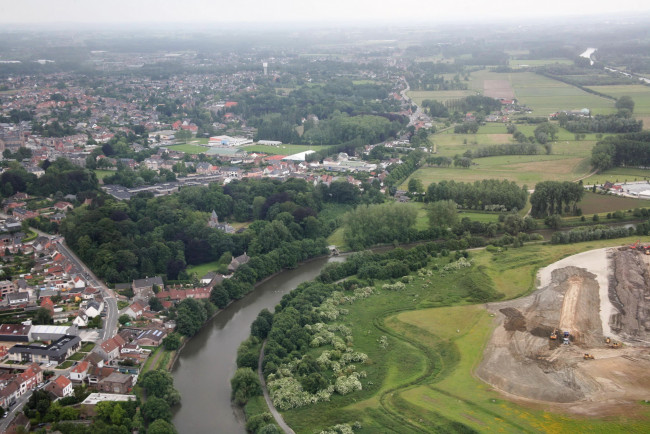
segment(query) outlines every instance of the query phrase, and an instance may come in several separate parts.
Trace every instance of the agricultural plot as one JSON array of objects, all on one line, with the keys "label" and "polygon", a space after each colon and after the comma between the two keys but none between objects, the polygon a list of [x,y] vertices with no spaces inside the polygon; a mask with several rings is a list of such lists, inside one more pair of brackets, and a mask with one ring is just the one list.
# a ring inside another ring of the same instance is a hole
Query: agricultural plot
[{"label": "agricultural plot", "polygon": [[[534,155],[530,156],[503,156],[482,158],[474,160],[474,165],[467,169],[451,167],[447,168],[433,167],[422,167],[415,172],[411,176],[422,180],[425,187],[434,182],[439,182],[443,180],[454,180],[458,182],[472,182],[487,179],[504,179],[513,181],[520,185],[527,185],[532,189],[537,182],[549,180],[566,181],[571,181],[588,174],[590,170],[590,164],[587,158],[577,156],[553,155]],[[399,188],[406,189],[408,185],[408,178]]]},{"label": "agricultural plot", "polygon": [[509,66],[512,68],[520,68],[535,67],[547,65],[560,64],[566,64],[568,65],[573,64],[573,61],[566,59],[511,59],[509,62]]},{"label": "agricultural plot", "polygon": [[592,214],[613,212],[621,210],[628,210],[638,208],[645,208],[650,207],[650,200],[646,200],[624,197],[609,195],[597,194],[588,191],[578,205],[586,215]]},{"label": "agricultural plot", "polygon": [[483,87],[484,85],[483,94],[486,96],[498,99],[501,98],[507,99],[511,99],[515,97],[514,91],[509,80],[505,79],[499,79],[495,80],[484,80]]},{"label": "agricultural plot", "polygon": [[642,181],[646,180],[650,181],[650,170],[634,168],[628,168],[616,167],[593,175],[583,180],[584,185],[602,185],[607,181],[615,183],[620,182],[627,182]]}]

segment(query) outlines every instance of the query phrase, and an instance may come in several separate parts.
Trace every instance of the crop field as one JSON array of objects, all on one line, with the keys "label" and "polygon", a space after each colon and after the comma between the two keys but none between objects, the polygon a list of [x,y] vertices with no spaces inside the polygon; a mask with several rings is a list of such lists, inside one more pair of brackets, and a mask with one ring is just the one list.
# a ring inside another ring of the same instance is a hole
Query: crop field
[{"label": "crop field", "polygon": [[189,154],[200,154],[205,152],[209,149],[204,146],[195,145],[191,144],[184,144],[180,145],[174,145],[166,147],[170,150],[183,152]]},{"label": "crop field", "polygon": [[429,99],[436,100],[443,103],[449,100],[459,99],[468,96],[477,94],[475,91],[469,90],[453,90],[449,91],[410,91],[406,93],[413,101],[416,105],[421,105],[423,100]]},{"label": "crop field", "polygon": [[583,213],[587,215],[599,213],[605,213],[623,210],[628,210],[638,208],[646,208],[650,207],[650,200],[639,199],[587,192],[578,205],[582,209]]},{"label": "crop field", "polygon": [[[501,156],[476,159],[470,168],[460,168],[422,167],[415,172],[411,176],[422,180],[425,187],[434,182],[439,182],[443,180],[452,180],[466,182],[472,182],[487,179],[505,179],[514,181],[520,185],[527,185],[532,189],[537,182],[548,180],[571,181],[588,174],[590,170],[589,159],[582,157],[575,157],[560,155],[533,155],[531,156]],[[401,184],[400,189],[406,189],[408,185],[408,179]]]},{"label": "crop field", "polygon": [[634,168],[629,168],[617,167],[600,172],[583,180],[584,185],[602,185],[606,182],[632,182],[637,181],[650,180],[650,170]]},{"label": "crop field", "polygon": [[284,144],[279,146],[259,145],[253,145],[242,147],[241,149],[249,153],[262,153],[274,155],[290,155],[310,150],[318,151],[318,150],[322,149],[321,146],[315,145],[300,145]]},{"label": "crop field", "polygon": [[[634,241],[634,236],[622,239],[553,246],[536,244],[494,253],[483,250],[471,253],[475,265],[469,268],[441,273],[435,270],[432,276],[417,276],[401,291],[380,290],[378,294],[346,306],[349,313],[338,320],[351,327],[355,348],[367,354],[369,360],[359,367],[368,374],[362,380],[363,390],[345,396],[333,395],[330,401],[284,412],[284,418],[297,433],[307,433],[340,423],[361,422],[359,433],[390,432],[410,433],[421,432],[457,432],[468,427],[478,431],[521,432],[642,432],[650,415],[650,408],[640,405],[624,415],[600,419],[575,417],[534,404],[517,405],[472,375],[483,356],[483,350],[494,327],[492,319],[482,304],[468,306],[459,295],[463,292],[465,278],[471,275],[477,284],[494,286],[509,299],[530,293],[534,288],[537,270],[564,257],[584,251],[607,246],[623,245]],[[441,266],[449,262],[447,257],[432,261]],[[388,343],[384,348],[377,343],[383,335]],[[375,282],[375,287],[380,289],[383,282]]]},{"label": "crop field", "polygon": [[519,102],[533,108],[532,116],[546,116],[560,110],[568,110],[582,108],[588,108],[595,114],[604,114],[614,112],[614,101],[585,92],[578,88],[531,72],[513,73],[498,73],[484,70],[472,73],[470,80],[470,87],[482,93],[486,82],[492,80],[509,80]]}]

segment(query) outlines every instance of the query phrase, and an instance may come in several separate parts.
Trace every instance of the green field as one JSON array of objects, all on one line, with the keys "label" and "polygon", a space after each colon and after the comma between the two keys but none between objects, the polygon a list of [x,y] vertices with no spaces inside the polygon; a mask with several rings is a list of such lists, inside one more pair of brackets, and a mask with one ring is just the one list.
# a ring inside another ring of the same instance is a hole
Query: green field
[{"label": "green field", "polygon": [[186,272],[189,276],[195,273],[199,279],[209,272],[211,271],[215,271],[219,268],[219,264],[218,260],[213,262],[207,263],[199,265],[191,266],[187,267]]},{"label": "green field", "polygon": [[240,148],[248,153],[262,153],[274,155],[290,155],[302,152],[309,150],[319,151],[321,149],[329,147],[327,146],[322,147],[317,145],[300,145],[284,144],[279,146],[257,145],[251,145]]},{"label": "green field", "polygon": [[623,210],[628,210],[638,208],[646,208],[650,207],[650,200],[646,200],[624,197],[587,192],[578,205],[582,210],[583,214],[587,215],[599,213],[605,213]]},{"label": "green field", "polygon": [[[350,313],[339,320],[351,328],[355,349],[369,355],[368,361],[357,368],[365,370],[368,376],[362,380],[363,390],[345,396],[333,395],[331,401],[283,412],[286,421],[297,433],[310,433],[338,423],[361,422],[359,433],[394,432],[406,433],[425,432],[461,432],[460,423],[479,432],[643,432],[650,409],[640,404],[626,412],[626,416],[588,419],[547,411],[544,405],[531,403],[521,406],[512,402],[473,375],[494,326],[492,319],[482,305],[467,305],[458,296],[464,276],[472,275],[487,285],[492,285],[510,299],[530,293],[534,289],[537,269],[570,255],[595,248],[627,244],[634,241],[634,236],[622,239],[556,246],[535,244],[492,254],[484,250],[471,253],[475,263],[473,267],[442,274],[434,271],[434,276],[415,277],[402,292],[386,291],[346,306]],[[381,336],[388,336],[388,346],[384,350],[377,343]],[[447,257],[434,260],[440,265],[448,263]],[[383,282],[375,282],[375,287],[380,288]]]},{"label": "green field", "polygon": [[416,105],[421,105],[423,100],[429,99],[436,100],[444,103],[445,101],[457,99],[476,94],[476,92],[471,90],[463,90],[441,91],[408,91],[407,94],[412,100]]},{"label": "green field", "polygon": [[573,61],[566,59],[511,59],[509,62],[509,66],[513,68],[532,67],[557,64],[573,64]]},{"label": "green field", "polygon": [[189,154],[200,154],[206,152],[209,148],[202,146],[191,144],[183,144],[181,145],[174,145],[166,147],[170,150],[182,152]]},{"label": "green field", "polygon": [[650,129],[650,86],[640,85],[623,85],[601,86],[590,86],[589,88],[608,95],[618,98],[624,95],[631,96],[635,103],[634,113],[636,118],[644,121],[644,129]]},{"label": "green field", "polygon": [[108,176],[114,175],[117,172],[109,170],[94,169],[93,171],[95,174],[98,180],[101,180]]}]

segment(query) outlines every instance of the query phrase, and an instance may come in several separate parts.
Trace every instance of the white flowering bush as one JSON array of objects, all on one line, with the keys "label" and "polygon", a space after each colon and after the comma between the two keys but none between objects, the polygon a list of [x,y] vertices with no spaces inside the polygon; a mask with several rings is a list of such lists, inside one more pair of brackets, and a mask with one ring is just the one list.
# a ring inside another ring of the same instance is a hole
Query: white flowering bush
[{"label": "white flowering bush", "polygon": [[399,291],[404,290],[406,286],[403,282],[397,282],[393,284],[384,284],[381,289],[388,290]]},{"label": "white flowering bush", "polygon": [[353,362],[362,363],[366,361],[368,357],[367,354],[359,352],[354,352],[350,353],[346,353],[341,356],[341,362],[343,362],[347,364]]},{"label": "white flowering bush", "polygon": [[362,385],[358,378],[359,374],[355,372],[348,376],[341,376],[337,378],[335,385],[335,391],[342,395],[346,395],[350,393],[358,390],[362,390]]},{"label": "white flowering bush", "polygon": [[472,261],[467,259],[463,257],[461,257],[461,258],[454,262],[448,264],[443,267],[443,271],[449,272],[450,271],[454,271],[458,270],[462,268],[471,267],[472,263]]}]

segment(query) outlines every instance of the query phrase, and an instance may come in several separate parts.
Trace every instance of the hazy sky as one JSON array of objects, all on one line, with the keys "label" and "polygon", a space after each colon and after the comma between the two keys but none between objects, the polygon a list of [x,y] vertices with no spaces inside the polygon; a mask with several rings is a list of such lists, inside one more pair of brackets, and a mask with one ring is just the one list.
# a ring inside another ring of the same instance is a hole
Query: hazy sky
[{"label": "hazy sky", "polygon": [[650,10],[650,0],[629,0],[623,1],[601,0],[413,0],[406,1],[374,0],[152,0],[0,0],[0,23],[56,23],[71,22],[76,23],[191,22],[229,23],[246,21],[268,23],[284,21],[363,21],[402,22],[411,20],[419,22],[464,19],[503,19],[524,17],[537,18],[562,15],[604,14],[623,13],[648,14]]}]

